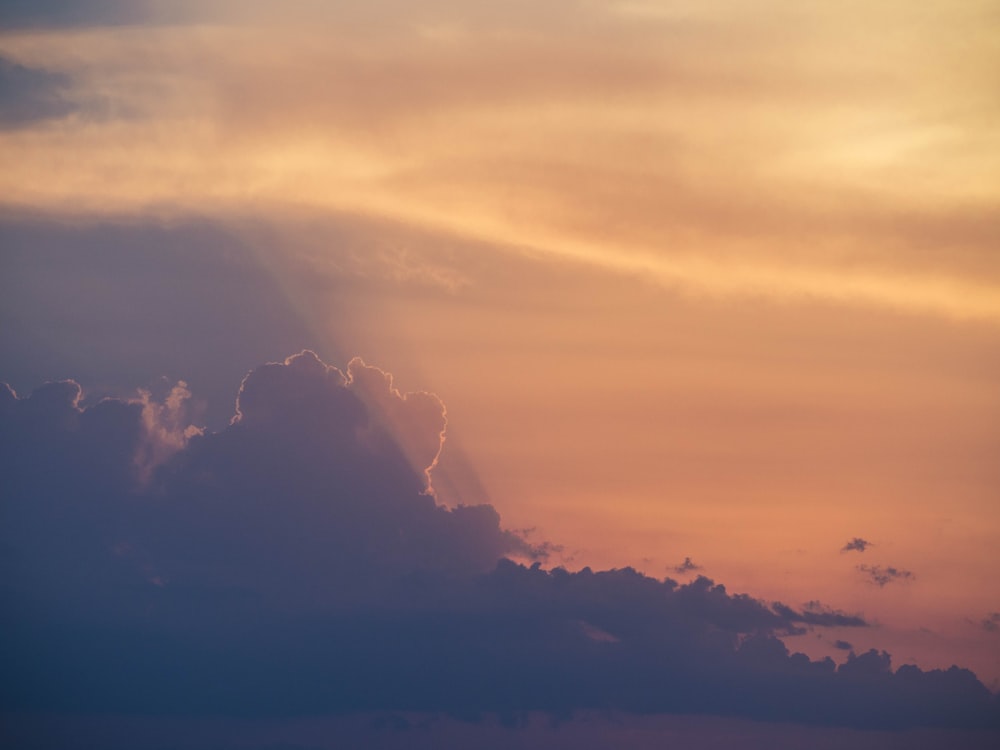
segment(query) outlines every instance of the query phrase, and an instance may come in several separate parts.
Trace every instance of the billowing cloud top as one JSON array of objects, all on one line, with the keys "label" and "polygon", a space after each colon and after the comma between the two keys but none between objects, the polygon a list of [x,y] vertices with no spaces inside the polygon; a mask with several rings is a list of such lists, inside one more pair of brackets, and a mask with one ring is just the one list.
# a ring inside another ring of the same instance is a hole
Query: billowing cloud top
[{"label": "billowing cloud top", "polygon": [[444,439],[445,409],[433,394],[400,394],[388,374],[354,359],[344,373],[308,351],[251,371],[242,382],[234,420],[221,432],[201,432],[183,424],[185,389],[178,385],[159,405],[147,394],[134,401],[107,399],[83,408],[80,387],[71,381],[43,385],[26,398],[0,388],[0,475],[4,480],[0,588],[6,620],[0,652],[6,666],[0,699],[4,710],[80,710],[278,715],[377,709],[442,711],[466,717],[488,712],[614,708],[642,712],[705,712],[861,726],[985,726],[997,722],[996,701],[969,670],[924,672],[908,665],[893,671],[886,653],[851,654],[843,666],[790,653],[778,636],[813,627],[865,627],[863,618],[812,605],[802,610],[734,594],[703,576],[685,585],[650,578],[630,569],[596,572],[526,567],[505,557],[538,555],[521,537],[503,529],[495,509],[487,505],[447,508],[437,504],[428,480]]}]

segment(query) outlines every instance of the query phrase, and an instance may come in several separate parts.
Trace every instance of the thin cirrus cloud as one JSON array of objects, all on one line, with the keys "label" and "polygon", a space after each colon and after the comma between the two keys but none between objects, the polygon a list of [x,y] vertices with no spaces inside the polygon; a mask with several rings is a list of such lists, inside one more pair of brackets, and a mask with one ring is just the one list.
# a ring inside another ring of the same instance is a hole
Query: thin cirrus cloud
[{"label": "thin cirrus cloud", "polygon": [[[73,72],[80,100],[101,101],[105,119],[71,118],[58,127],[5,135],[3,146],[13,157],[1,184],[15,205],[84,213],[215,210],[225,212],[268,203],[272,219],[303,211],[360,213],[647,278],[698,294],[809,299],[994,323],[1000,319],[995,243],[992,130],[983,127],[996,105],[983,95],[991,51],[973,7],[961,13],[943,7],[933,35],[901,5],[871,11],[878,21],[897,21],[902,49],[888,57],[861,21],[849,27],[774,4],[770,10],[799,32],[776,38],[770,25],[691,6],[650,26],[646,6],[600,3],[559,5],[573,21],[558,38],[548,34],[559,16],[518,6],[494,14],[441,3],[421,11],[398,7],[389,24],[347,2],[327,11],[306,3],[276,17],[261,6],[219,3],[208,12],[211,23],[7,34],[0,47],[15,63]],[[951,262],[944,268],[927,238],[949,242]],[[56,181],[41,178],[70,159],[76,168]],[[851,65],[842,64],[845,42],[856,50]]]},{"label": "thin cirrus cloud", "polygon": [[[233,422],[217,433],[180,429],[187,391],[176,388],[158,410],[148,400],[107,399],[83,408],[80,387],[72,381],[43,385],[24,399],[5,386],[0,392],[0,460],[9,492],[2,531],[4,607],[11,614],[2,647],[6,668],[0,694],[7,711],[85,710],[103,712],[282,716],[380,710],[428,711],[473,718],[488,713],[617,709],[634,712],[706,713],[862,727],[986,726],[997,721],[991,693],[968,670],[929,671],[905,665],[893,670],[886,652],[851,653],[843,666],[790,653],[778,636],[824,627],[866,629],[866,620],[812,602],[799,609],[733,593],[703,576],[685,585],[650,578],[630,569],[571,572],[512,562],[545,554],[503,527],[492,506],[439,506],[427,483],[444,440],[444,407],[432,394],[401,394],[386,373],[354,360],[344,372],[306,352],[252,370],[243,381]],[[156,469],[142,477],[135,457],[157,456]]]}]

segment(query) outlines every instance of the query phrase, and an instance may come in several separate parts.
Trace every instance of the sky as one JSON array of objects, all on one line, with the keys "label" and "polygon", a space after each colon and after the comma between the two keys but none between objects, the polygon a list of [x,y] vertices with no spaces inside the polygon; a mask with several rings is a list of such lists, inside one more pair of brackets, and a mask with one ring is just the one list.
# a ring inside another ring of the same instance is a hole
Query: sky
[{"label": "sky", "polygon": [[1,714],[11,735],[44,748],[144,728],[246,748],[265,741],[247,718],[277,722],[275,742],[314,748],[340,733],[366,743],[468,744],[578,745],[593,721],[635,748],[672,734],[715,748],[733,731],[778,743],[851,741],[933,747],[996,741],[1000,684],[1000,107],[1000,6],[985,0],[819,4],[765,0],[558,0],[511,2],[51,0],[0,4],[0,383],[3,475],[2,591],[7,631]]}]

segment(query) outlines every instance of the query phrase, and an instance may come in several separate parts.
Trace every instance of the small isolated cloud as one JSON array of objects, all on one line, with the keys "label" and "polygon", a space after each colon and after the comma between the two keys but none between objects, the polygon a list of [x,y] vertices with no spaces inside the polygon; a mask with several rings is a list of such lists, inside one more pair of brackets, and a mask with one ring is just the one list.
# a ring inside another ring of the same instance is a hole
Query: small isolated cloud
[{"label": "small isolated cloud", "polygon": [[1000,632],[1000,612],[992,612],[981,621],[981,626],[985,631],[993,633]]},{"label": "small isolated cloud", "polygon": [[881,588],[892,582],[915,580],[915,574],[910,571],[901,569],[891,566],[870,565],[862,564],[857,566],[857,570],[865,574],[871,583],[878,585]]},{"label": "small isolated cloud", "polygon": [[868,547],[873,545],[872,543],[860,537],[855,537],[847,542],[840,550],[842,553],[852,551],[865,552]]},{"label": "small isolated cloud", "polygon": [[833,643],[834,648],[840,650],[849,651],[853,651],[853,647],[851,643],[843,640],[838,639]]},{"label": "small isolated cloud", "polygon": [[681,575],[702,570],[703,566],[694,563],[690,557],[685,557],[683,562],[673,567],[672,570],[676,573]]}]

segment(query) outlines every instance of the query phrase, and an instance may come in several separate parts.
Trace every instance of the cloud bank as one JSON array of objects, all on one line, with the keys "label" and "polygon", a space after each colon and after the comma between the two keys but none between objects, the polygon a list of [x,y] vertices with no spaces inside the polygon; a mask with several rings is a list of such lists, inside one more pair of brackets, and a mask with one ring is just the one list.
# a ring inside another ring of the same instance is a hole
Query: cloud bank
[{"label": "cloud bank", "polygon": [[4,485],[0,586],[4,610],[0,707],[7,712],[92,711],[176,715],[282,716],[388,710],[441,712],[464,718],[616,709],[637,713],[705,713],[864,727],[943,726],[984,727],[998,724],[996,700],[971,672],[958,668],[926,672],[909,665],[893,670],[886,652],[851,653],[843,665],[790,653],[779,636],[817,627],[866,627],[865,619],[812,604],[799,609],[734,593],[701,575],[688,584],[653,579],[630,569],[572,572],[518,563],[544,553],[503,527],[492,505],[443,507],[432,493],[433,468],[446,434],[445,408],[433,394],[399,392],[388,374],[355,358],[343,372],[306,350],[282,362],[260,366],[245,376],[230,425],[215,433],[193,429],[183,419],[187,391],[180,384],[158,405],[148,394],[136,400],[107,399],[83,408],[80,387],[72,381],[45,384],[23,399],[8,387],[0,389],[0,470]]}]

